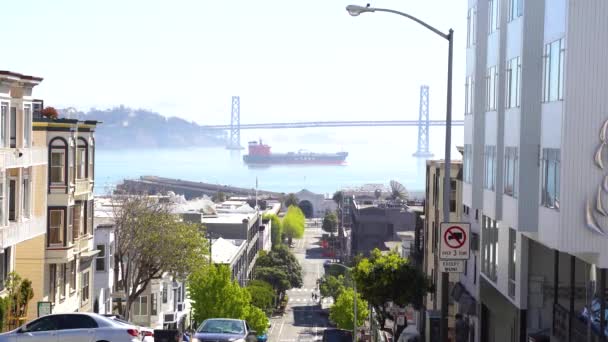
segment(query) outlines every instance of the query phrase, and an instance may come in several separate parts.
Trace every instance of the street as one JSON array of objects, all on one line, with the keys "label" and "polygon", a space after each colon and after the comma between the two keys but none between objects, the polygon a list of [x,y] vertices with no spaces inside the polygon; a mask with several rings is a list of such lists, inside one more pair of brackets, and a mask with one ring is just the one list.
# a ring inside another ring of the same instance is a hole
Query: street
[{"label": "street", "polygon": [[[323,331],[328,325],[328,318],[322,314],[321,307],[318,300],[313,300],[312,293],[319,295],[316,280],[324,274],[323,262],[328,259],[321,255],[320,239],[323,232],[320,227],[311,227],[315,224],[307,219],[307,226],[303,238],[294,240],[294,246],[292,250],[302,265],[303,273],[303,288],[287,290],[289,299],[287,307],[282,317],[273,317],[271,321],[272,325],[268,334],[268,340],[272,342],[299,342],[321,340]],[[323,303],[326,308],[331,302],[331,298],[326,298]]]}]

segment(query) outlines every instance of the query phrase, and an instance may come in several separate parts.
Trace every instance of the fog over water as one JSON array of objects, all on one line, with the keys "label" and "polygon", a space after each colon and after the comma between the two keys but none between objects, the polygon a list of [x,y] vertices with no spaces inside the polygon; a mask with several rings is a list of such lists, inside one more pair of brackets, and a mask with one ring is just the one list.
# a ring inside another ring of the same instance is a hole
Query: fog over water
[{"label": "fog over water", "polygon": [[[276,166],[252,168],[243,163],[242,157],[248,150],[232,151],[217,147],[194,147],[186,149],[154,149],[96,150],[96,194],[106,193],[124,178],[133,179],[145,175],[151,175],[250,188],[254,188],[257,176],[260,189],[282,192],[296,192],[304,188],[317,193],[330,194],[344,186],[354,186],[370,183],[382,183],[387,185],[393,179],[402,183],[411,191],[423,191],[425,186],[425,159],[411,157],[416,150],[418,127],[354,127],[350,128],[321,128],[266,130],[242,130],[241,144],[246,147],[247,141],[261,139],[272,147],[273,152],[296,152],[301,149],[313,152],[350,152],[345,165],[332,165]],[[443,159],[445,131],[444,127],[431,127],[430,148],[436,159]],[[455,147],[463,145],[463,127],[455,127],[452,131],[452,159],[462,159]]]}]

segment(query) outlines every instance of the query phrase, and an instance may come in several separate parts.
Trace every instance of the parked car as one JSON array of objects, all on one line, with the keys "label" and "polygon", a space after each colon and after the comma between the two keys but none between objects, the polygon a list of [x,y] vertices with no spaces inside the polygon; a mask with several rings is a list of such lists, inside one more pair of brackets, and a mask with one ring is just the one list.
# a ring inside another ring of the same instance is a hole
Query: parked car
[{"label": "parked car", "polygon": [[137,326],[122,323],[100,315],[92,313],[67,313],[65,314],[53,314],[44,316],[30,322],[12,331],[0,335],[0,342],[94,342],[101,341],[124,342],[141,342],[140,335],[140,331]]},{"label": "parked car", "polygon": [[139,326],[133,323],[126,321],[123,316],[116,314],[103,314],[102,316],[106,317],[121,323],[129,325],[137,326],[140,331],[140,336],[142,340],[142,342],[155,342],[154,339],[154,330],[150,328]]},{"label": "parked car", "polygon": [[247,323],[243,320],[219,318],[214,318],[203,321],[197,330],[191,342],[199,342],[212,340],[219,342],[229,341],[236,342],[257,342],[257,332],[251,329]]},{"label": "parked car", "polygon": [[322,342],[349,342],[353,341],[352,332],[348,330],[338,329],[327,329],[323,331],[323,333]]}]

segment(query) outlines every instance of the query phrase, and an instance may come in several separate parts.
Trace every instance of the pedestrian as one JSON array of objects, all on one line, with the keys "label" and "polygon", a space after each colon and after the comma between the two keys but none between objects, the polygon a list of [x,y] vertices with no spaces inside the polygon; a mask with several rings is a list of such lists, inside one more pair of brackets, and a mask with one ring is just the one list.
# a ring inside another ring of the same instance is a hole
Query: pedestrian
[{"label": "pedestrian", "polygon": [[455,341],[458,342],[467,342],[469,337],[469,325],[468,320],[463,319],[463,315],[459,313],[455,315],[456,320],[455,325],[455,334],[456,336]]}]

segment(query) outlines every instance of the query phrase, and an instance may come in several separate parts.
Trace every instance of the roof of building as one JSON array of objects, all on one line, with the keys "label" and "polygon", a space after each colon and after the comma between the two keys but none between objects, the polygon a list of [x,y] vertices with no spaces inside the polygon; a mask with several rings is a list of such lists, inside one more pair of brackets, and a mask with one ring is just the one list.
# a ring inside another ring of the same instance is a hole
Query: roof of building
[{"label": "roof of building", "polygon": [[0,70],[0,76],[6,76],[23,80],[28,80],[35,81],[39,82],[43,80],[43,78],[19,73],[5,70]]},{"label": "roof of building", "polygon": [[227,264],[231,263],[233,259],[237,256],[239,251],[244,245],[245,240],[237,239],[227,239],[219,238],[213,241],[211,251],[212,249],[212,259],[213,263],[220,264]]},{"label": "roof of building", "polygon": [[221,213],[217,215],[211,216],[203,216],[202,221],[203,224],[241,224],[244,220],[250,221],[256,217],[256,213],[255,212],[251,213]]}]

